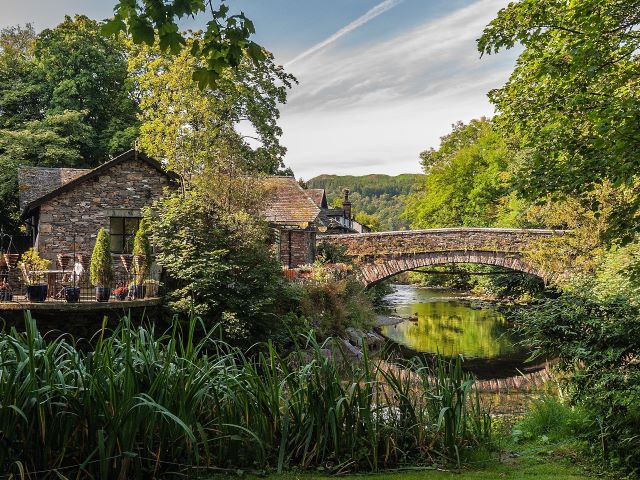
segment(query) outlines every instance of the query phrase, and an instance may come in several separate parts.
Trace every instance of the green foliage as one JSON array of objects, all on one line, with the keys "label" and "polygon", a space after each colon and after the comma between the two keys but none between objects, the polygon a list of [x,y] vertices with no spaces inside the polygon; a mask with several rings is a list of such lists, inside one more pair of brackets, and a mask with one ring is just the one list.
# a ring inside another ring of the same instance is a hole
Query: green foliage
[{"label": "green foliage", "polygon": [[22,165],[61,167],[93,167],[106,159],[109,154],[119,153],[132,146],[137,132],[136,106],[127,77],[127,67],[124,48],[121,42],[100,36],[98,23],[83,16],[77,16],[72,19],[68,17],[57,27],[45,30],[37,35],[31,26],[5,28],[0,31],[0,224],[8,230],[17,230],[18,211],[17,166]]},{"label": "green foliage", "polygon": [[585,428],[589,428],[589,419],[587,414],[576,407],[569,405],[554,395],[543,395],[532,402],[524,417],[514,426],[512,434],[516,441],[527,440],[543,440],[543,442],[554,442],[582,434]]},{"label": "green foliage", "polygon": [[[151,2],[135,0],[120,0],[114,8],[114,17],[103,26],[103,32],[108,35],[114,35],[122,31],[127,32],[136,44],[144,44],[151,46],[157,43],[161,51],[177,55],[181,52],[187,52],[199,61],[190,68],[192,79],[197,82],[201,89],[208,87],[217,88],[219,80],[229,68],[237,68],[245,57],[250,58],[257,66],[268,56],[261,47],[249,39],[255,30],[252,22],[242,13],[230,15],[228,6],[224,0],[177,0],[162,2]],[[179,32],[178,21],[184,17],[193,17],[208,10],[211,15],[206,31],[197,42],[190,43],[187,34]]]},{"label": "green foliage", "polygon": [[[216,82],[216,89],[201,90],[188,74],[199,62],[186,50],[175,56],[164,54],[157,48],[133,45],[130,49],[129,68],[139,94],[142,119],[140,145],[151,157],[167,159],[169,169],[181,175],[186,183],[191,183],[201,174],[204,167],[235,171],[237,175],[247,171],[275,174],[282,165],[282,159],[286,151],[279,141],[282,131],[277,122],[279,118],[278,104],[286,103],[287,91],[295,80],[274,62],[270,52],[258,66],[243,56],[236,69],[223,72]],[[249,137],[239,132],[238,127],[242,121],[256,132]],[[202,40],[197,32],[186,44],[191,45]]]},{"label": "green foliage", "polygon": [[355,216],[366,214],[374,217],[366,217],[365,225],[372,222],[376,230],[386,231],[391,230],[407,230],[410,222],[402,218],[403,203],[415,185],[423,176],[418,174],[403,174],[398,176],[378,175],[352,176],[321,175],[306,182],[308,188],[324,188],[326,192],[328,203],[340,207],[344,188],[350,189],[350,199]]},{"label": "green foliage", "polygon": [[279,328],[277,316],[279,299],[287,292],[279,263],[273,258],[268,248],[269,234],[266,223],[245,209],[239,209],[229,212],[224,208],[224,202],[219,206],[196,190],[169,195],[155,204],[148,218],[152,243],[157,249],[156,261],[167,270],[169,278],[167,299],[171,309],[184,317],[193,312],[202,317],[207,325],[211,326],[221,321],[224,315],[235,323],[234,331],[243,331],[247,334],[231,338],[231,329],[225,333],[234,341],[251,341],[263,338]]},{"label": "green foliage", "polygon": [[509,171],[511,157],[506,140],[494,127],[493,123],[484,117],[466,125],[460,122],[454,125],[451,133],[443,137],[439,148],[427,150],[421,154],[421,162],[426,175],[418,191],[407,198],[404,216],[410,219],[412,228],[421,228],[471,226],[479,227],[490,226],[517,226],[519,203],[510,195],[512,188]]},{"label": "green foliage", "polygon": [[491,446],[490,417],[480,406],[472,378],[461,370],[460,361],[451,365],[440,362],[435,370],[417,362],[406,369],[392,362],[375,363],[370,361],[339,363],[322,355],[321,346],[311,337],[298,338],[301,349],[284,358],[268,343],[250,356],[216,339],[214,330],[200,340],[194,340],[197,320],[191,320],[186,330],[176,324],[163,335],[145,327],[134,327],[125,318],[113,333],[103,330],[89,353],[67,335],[45,341],[28,313],[25,332],[12,331],[0,333],[0,349],[3,353],[0,369],[0,427],[6,438],[0,445],[0,467],[4,473],[45,478],[74,477],[109,478],[161,478],[172,475],[197,476],[205,469],[307,469],[322,467],[337,471],[373,471],[404,465],[442,465],[459,463],[480,447]]},{"label": "green foliage", "polygon": [[369,230],[373,232],[382,231],[382,227],[380,219],[376,215],[372,215],[364,212],[357,212],[355,216],[355,220],[361,224],[369,228]]},{"label": "green foliage", "polygon": [[[498,121],[503,131],[516,134],[522,141],[523,154],[516,173],[520,194],[534,200],[550,193],[580,196],[595,186],[610,180],[614,186],[635,184],[640,165],[637,154],[640,144],[637,126],[640,121],[640,98],[637,87],[637,74],[640,57],[640,37],[636,34],[640,23],[640,3],[636,0],[585,0],[580,1],[526,0],[509,3],[486,28],[478,43],[480,52],[489,54],[518,45],[525,46],[506,86],[489,93],[498,111]],[[620,233],[636,232],[638,224],[638,200],[630,210],[619,212],[619,218],[624,220],[615,225]]]},{"label": "green foliage", "polygon": [[346,254],[346,246],[333,244],[325,242],[321,242],[317,247],[316,252],[316,260],[322,264],[333,263],[345,263],[350,262],[350,258]]},{"label": "green foliage", "polygon": [[135,234],[132,253],[134,257],[138,257],[138,261],[133,264],[134,273],[140,277],[142,277],[148,273],[150,269],[152,261],[152,247],[149,239],[149,235],[147,222],[144,218],[139,222],[139,227]]},{"label": "green foliage", "polygon": [[344,335],[347,328],[354,328],[365,331],[373,327],[375,318],[374,309],[371,298],[367,295],[364,286],[353,278],[348,278],[317,284],[312,283],[304,285],[304,293],[300,300],[300,313],[310,320],[321,338]]},{"label": "green foliage", "polygon": [[91,258],[90,269],[90,280],[93,285],[104,287],[110,287],[114,277],[113,262],[110,249],[111,245],[110,235],[103,227],[98,232]]},{"label": "green foliage", "polygon": [[637,359],[640,348],[640,304],[623,295],[610,295],[602,300],[596,293],[592,281],[579,283],[556,299],[549,299],[521,313],[517,318],[517,324],[528,347],[548,356],[559,358],[559,367],[568,373],[567,389],[573,402],[585,409],[591,420],[590,443],[594,452],[616,465],[638,473],[640,468],[636,453],[640,448],[640,409],[637,399],[640,394],[640,374]]}]

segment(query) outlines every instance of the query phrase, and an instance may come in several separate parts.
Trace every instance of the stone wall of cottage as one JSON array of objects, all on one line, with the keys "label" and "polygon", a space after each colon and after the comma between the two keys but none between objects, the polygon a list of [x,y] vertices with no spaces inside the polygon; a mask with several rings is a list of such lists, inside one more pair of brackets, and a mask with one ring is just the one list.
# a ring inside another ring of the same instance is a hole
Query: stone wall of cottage
[{"label": "stone wall of cottage", "polygon": [[315,251],[316,235],[314,231],[306,230],[292,230],[282,229],[280,232],[280,252],[279,257],[282,264],[288,268],[294,268],[315,262]]},{"label": "stone wall of cottage", "polygon": [[[169,179],[164,175],[145,162],[132,158],[114,166],[104,173],[52,198],[41,205],[36,247],[42,257],[51,260],[53,269],[58,253],[71,255],[74,249],[74,234],[75,236],[75,251],[86,259],[90,258],[99,229],[103,227],[109,231],[111,217],[141,217],[140,210],[161,196],[165,187],[169,186]],[[114,255],[114,264],[118,270],[123,271],[120,260],[120,255]]]}]

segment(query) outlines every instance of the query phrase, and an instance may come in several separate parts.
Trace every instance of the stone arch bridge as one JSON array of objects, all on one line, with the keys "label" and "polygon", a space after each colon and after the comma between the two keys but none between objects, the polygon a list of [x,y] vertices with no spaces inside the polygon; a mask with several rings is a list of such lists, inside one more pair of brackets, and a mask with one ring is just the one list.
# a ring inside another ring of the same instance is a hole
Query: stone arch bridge
[{"label": "stone arch bridge", "polygon": [[484,228],[443,228],[437,229],[338,235],[326,235],[318,237],[318,243],[324,242],[345,248],[345,254],[352,258],[359,267],[358,277],[365,285],[369,286],[394,275],[421,267],[454,263],[470,263],[500,266],[505,268],[539,276],[546,281],[550,280],[548,275],[529,263],[526,253],[542,241],[557,236],[564,235],[567,231],[555,230]]}]

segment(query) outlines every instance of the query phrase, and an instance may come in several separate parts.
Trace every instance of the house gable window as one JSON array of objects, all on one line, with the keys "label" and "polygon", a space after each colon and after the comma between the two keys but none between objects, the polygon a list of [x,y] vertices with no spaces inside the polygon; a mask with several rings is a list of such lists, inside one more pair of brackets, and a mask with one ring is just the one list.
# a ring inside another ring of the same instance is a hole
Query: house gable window
[{"label": "house gable window", "polygon": [[132,253],[133,249],[134,238],[139,226],[140,218],[136,217],[119,217],[111,216],[110,221],[111,249],[111,253],[120,254],[128,254]]}]

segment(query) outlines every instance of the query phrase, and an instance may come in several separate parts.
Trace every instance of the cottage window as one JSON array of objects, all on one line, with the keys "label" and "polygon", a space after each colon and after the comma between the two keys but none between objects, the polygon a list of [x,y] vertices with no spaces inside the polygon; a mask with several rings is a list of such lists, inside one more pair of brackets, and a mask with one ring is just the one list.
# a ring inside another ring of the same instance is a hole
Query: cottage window
[{"label": "cottage window", "polygon": [[128,254],[132,253],[134,238],[139,226],[140,219],[135,217],[110,217],[111,252]]}]

